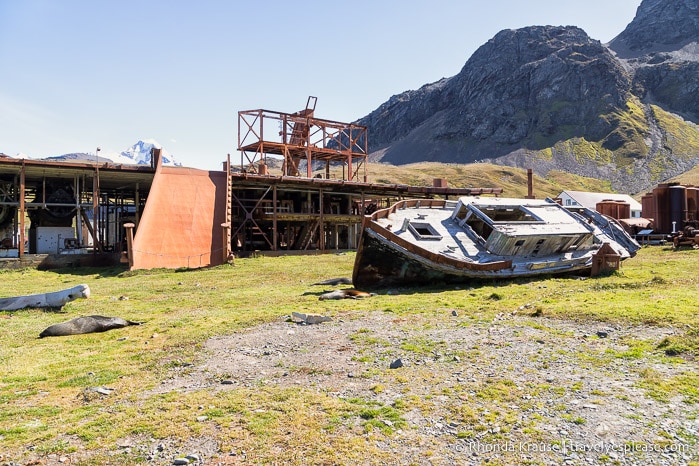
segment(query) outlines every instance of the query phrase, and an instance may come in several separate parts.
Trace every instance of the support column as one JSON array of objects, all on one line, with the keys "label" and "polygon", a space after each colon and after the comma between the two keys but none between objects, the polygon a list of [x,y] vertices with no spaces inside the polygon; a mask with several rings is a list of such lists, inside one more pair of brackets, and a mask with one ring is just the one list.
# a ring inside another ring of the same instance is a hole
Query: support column
[{"label": "support column", "polygon": [[82,219],[80,215],[81,206],[80,205],[81,196],[80,189],[79,177],[77,175],[74,179],[74,192],[76,196],[76,232],[77,246],[80,247],[82,246]]},{"label": "support column", "polygon": [[222,263],[226,263],[231,262],[232,257],[230,249],[230,238],[231,224],[227,222],[221,224],[222,228],[222,237],[223,241],[222,256]]},{"label": "support column", "polygon": [[24,255],[25,233],[25,162],[23,159],[20,172],[19,201],[19,239],[20,243],[18,246],[18,254],[21,259]]},{"label": "support column", "polygon": [[132,269],[134,264],[133,247],[133,238],[134,234],[133,233],[135,225],[134,223],[125,223],[124,227],[126,231],[127,247],[127,255],[128,259],[129,269]]},{"label": "support column", "polygon": [[92,229],[94,246],[93,244],[93,252],[101,251],[100,237],[99,232],[100,232],[99,217],[99,170],[97,166],[95,166],[95,173],[93,177],[93,190],[92,194],[93,200],[93,227]]},{"label": "support column", "polygon": [[277,186],[274,184],[272,193],[273,197],[273,227],[272,241],[273,243],[272,248],[273,252],[277,250],[278,240],[278,224],[277,217],[278,205],[277,190]]},{"label": "support column", "polygon": [[321,251],[325,251],[325,239],[324,216],[323,190],[323,189],[321,188],[319,191],[319,209],[320,213],[319,220],[319,248]]}]

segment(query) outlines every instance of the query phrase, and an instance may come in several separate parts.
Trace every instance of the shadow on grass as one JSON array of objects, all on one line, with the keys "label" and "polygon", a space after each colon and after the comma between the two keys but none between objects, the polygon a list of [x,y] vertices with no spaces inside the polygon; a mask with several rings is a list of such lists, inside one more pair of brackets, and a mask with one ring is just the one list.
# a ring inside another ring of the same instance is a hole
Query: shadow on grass
[{"label": "shadow on grass", "polygon": [[[421,286],[404,286],[373,288],[370,290],[380,295],[409,295],[418,294],[441,293],[447,291],[462,290],[466,289],[471,290],[476,290],[484,287],[505,288],[511,285],[524,285],[532,283],[543,282],[552,278],[560,279],[579,280],[592,278],[588,275],[573,274],[567,275],[555,274],[557,275],[541,275],[536,277],[520,278],[511,278],[474,279],[466,282],[458,282],[448,283],[442,282]],[[600,275],[591,279],[603,278],[612,274]]]}]

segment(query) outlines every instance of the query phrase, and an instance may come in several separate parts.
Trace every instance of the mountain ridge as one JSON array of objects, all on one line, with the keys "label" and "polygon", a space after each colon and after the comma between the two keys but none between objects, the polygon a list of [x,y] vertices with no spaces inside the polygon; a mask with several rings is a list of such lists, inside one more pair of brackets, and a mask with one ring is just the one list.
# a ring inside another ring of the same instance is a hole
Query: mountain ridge
[{"label": "mountain ridge", "polygon": [[125,150],[117,154],[85,153],[72,153],[55,156],[45,157],[37,160],[51,161],[74,162],[87,162],[91,163],[104,162],[109,162],[119,164],[151,165],[151,149],[156,148],[161,149],[162,165],[177,166],[183,165],[174,159],[166,149],[154,139],[140,140]]},{"label": "mountain ridge", "polygon": [[[699,91],[699,64],[698,43],[699,0],[643,0],[633,21],[610,44],[603,44],[576,26],[535,26],[501,31],[475,51],[458,74],[394,96],[357,122],[368,127],[370,160],[399,164],[423,162],[471,163],[481,161],[532,169],[543,177],[549,170],[562,170],[611,181],[614,190],[631,193],[641,191],[691,168],[699,162]],[[675,23],[684,36],[668,32],[666,37],[652,37],[656,28]],[[650,40],[665,45],[662,54],[655,48],[645,56],[640,53]],[[620,58],[620,45],[637,53]]]}]

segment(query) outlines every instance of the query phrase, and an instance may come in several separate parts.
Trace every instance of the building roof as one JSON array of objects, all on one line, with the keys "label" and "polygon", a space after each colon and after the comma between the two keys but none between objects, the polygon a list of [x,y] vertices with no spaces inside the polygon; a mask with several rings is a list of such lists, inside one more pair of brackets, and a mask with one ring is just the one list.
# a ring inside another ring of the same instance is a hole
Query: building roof
[{"label": "building roof", "polygon": [[625,194],[605,193],[601,193],[577,191],[571,191],[567,190],[558,195],[561,197],[565,194],[579,204],[583,206],[594,210],[599,202],[607,200],[621,201],[629,204],[632,211],[641,210],[642,208],[641,204],[630,196]]}]

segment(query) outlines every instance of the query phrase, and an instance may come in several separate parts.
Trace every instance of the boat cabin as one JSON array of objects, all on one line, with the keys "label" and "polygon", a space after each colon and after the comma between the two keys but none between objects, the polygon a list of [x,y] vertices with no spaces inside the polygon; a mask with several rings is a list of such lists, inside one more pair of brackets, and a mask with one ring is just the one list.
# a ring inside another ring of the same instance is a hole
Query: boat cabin
[{"label": "boat cabin", "polygon": [[594,240],[594,231],[592,227],[576,219],[571,212],[554,202],[543,200],[496,198],[461,198],[453,212],[452,219],[462,226],[473,239],[492,254],[503,256],[540,256],[577,250],[592,247]]}]

